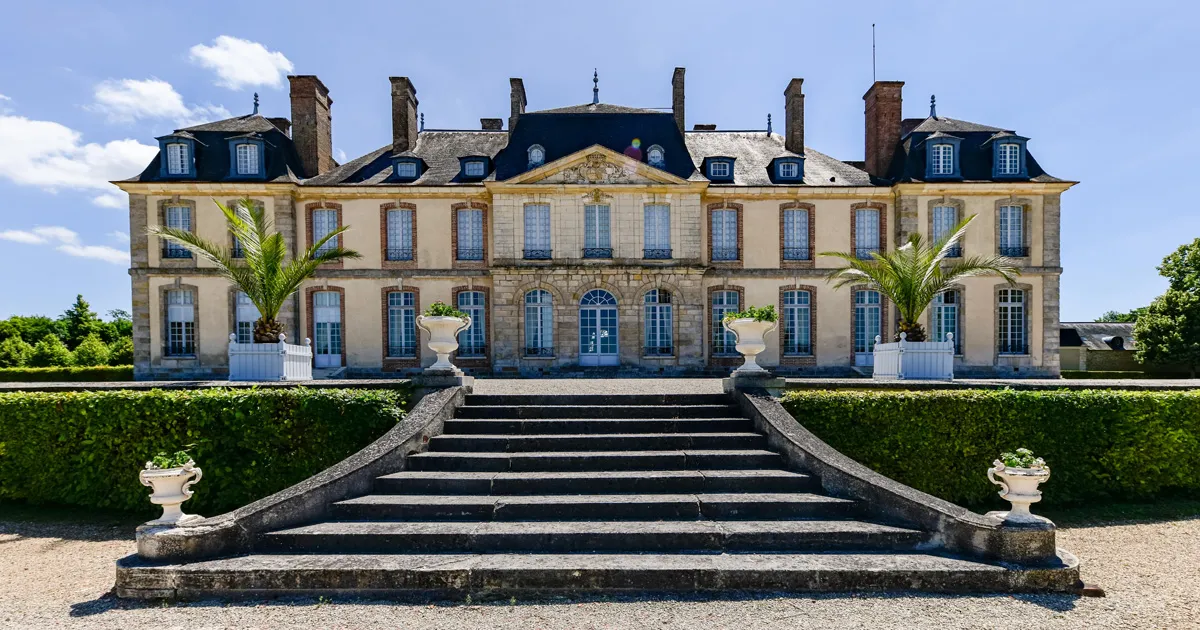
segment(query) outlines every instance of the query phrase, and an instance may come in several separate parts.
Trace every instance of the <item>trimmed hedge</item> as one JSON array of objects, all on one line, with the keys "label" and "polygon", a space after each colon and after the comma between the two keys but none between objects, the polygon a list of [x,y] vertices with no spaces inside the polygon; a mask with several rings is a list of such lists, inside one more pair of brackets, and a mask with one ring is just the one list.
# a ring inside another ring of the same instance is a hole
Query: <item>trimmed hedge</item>
[{"label": "trimmed hedge", "polygon": [[1189,378],[1186,373],[1166,372],[1122,371],[1098,371],[1064,370],[1060,373],[1063,379],[1172,379]]},{"label": "trimmed hedge", "polygon": [[911,486],[960,505],[998,507],[1008,505],[995,496],[998,488],[986,480],[986,469],[1001,452],[1024,446],[1045,459],[1052,469],[1051,480],[1042,486],[1045,504],[1064,505],[1099,499],[1144,500],[1170,494],[1200,496],[1200,391],[1161,392],[1094,390],[1070,391],[945,390],[931,391],[790,391],[781,402],[801,424],[841,452],[878,472]]},{"label": "trimmed hedge", "polygon": [[132,365],[116,366],[58,367],[22,367],[0,368],[0,382],[85,382],[108,381],[130,381],[134,379]]},{"label": "trimmed hedge", "polygon": [[189,450],[204,473],[186,510],[210,516],[236,508],[290,486],[334,464],[381,436],[403,418],[410,396],[409,390],[288,389],[248,389],[117,391],[53,393],[20,392],[0,393],[0,500],[10,499],[126,510],[152,515],[156,509],[146,500],[149,492],[136,478],[146,461],[159,451],[173,452],[193,443]]}]

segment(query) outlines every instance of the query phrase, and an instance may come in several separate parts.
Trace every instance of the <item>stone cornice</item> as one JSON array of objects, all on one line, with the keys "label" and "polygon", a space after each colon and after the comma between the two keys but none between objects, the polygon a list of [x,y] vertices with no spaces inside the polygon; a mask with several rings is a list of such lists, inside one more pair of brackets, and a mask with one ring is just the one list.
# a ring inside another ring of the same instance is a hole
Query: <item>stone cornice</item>
[{"label": "stone cornice", "polygon": [[903,183],[892,186],[898,196],[932,195],[937,196],[949,194],[958,195],[992,196],[999,195],[1037,195],[1064,192],[1079,182],[1026,182],[949,182]]}]

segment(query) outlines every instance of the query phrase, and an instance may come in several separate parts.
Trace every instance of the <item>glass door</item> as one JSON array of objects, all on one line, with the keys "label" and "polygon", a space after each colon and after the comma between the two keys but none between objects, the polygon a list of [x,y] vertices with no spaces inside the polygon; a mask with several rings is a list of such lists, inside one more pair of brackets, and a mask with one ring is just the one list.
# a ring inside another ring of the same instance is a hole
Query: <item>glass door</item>
[{"label": "glass door", "polygon": [[314,352],[314,366],[318,368],[341,367],[342,341],[342,331],[340,297],[339,293],[326,291],[314,293],[314,306],[313,310],[314,332],[313,348]]},{"label": "glass door", "polygon": [[873,366],[873,350],[876,336],[881,335],[881,303],[880,294],[876,291],[867,290],[854,292],[854,365],[859,366]]},{"label": "glass door", "polygon": [[593,290],[587,293],[581,301],[579,318],[580,334],[580,364],[584,366],[606,366],[619,364],[617,328],[618,318],[615,298],[607,291]]}]

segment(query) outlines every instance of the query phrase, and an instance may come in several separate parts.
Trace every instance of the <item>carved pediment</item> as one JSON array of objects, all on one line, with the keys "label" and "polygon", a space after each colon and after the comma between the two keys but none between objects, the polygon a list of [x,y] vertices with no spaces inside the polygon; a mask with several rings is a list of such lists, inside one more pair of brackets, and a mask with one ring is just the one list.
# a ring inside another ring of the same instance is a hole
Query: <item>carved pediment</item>
[{"label": "carved pediment", "polygon": [[681,184],[687,182],[669,173],[649,166],[637,160],[600,146],[594,146],[588,149],[520,175],[508,181],[507,183],[585,185],[640,184]]},{"label": "carved pediment", "polygon": [[632,183],[645,179],[636,177],[636,168],[631,168],[609,161],[605,155],[597,152],[587,155],[582,163],[565,169],[551,177],[557,179],[559,183],[582,184],[619,184]]}]

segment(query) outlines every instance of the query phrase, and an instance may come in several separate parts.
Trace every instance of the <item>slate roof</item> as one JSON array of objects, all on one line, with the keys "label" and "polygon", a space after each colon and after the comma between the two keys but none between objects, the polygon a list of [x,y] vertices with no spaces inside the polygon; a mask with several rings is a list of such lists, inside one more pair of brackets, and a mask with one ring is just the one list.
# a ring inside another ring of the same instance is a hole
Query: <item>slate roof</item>
[{"label": "slate roof", "polygon": [[[696,167],[700,170],[705,157],[718,156],[735,157],[733,185],[750,186],[795,185],[791,183],[776,184],[771,178],[770,168],[773,158],[796,155],[786,150],[783,136],[762,131],[690,131],[685,133],[686,143]],[[803,184],[815,186],[872,186],[871,176],[861,169],[806,147]],[[699,171],[696,178],[703,179]]]},{"label": "slate roof", "polygon": [[[349,185],[445,185],[461,183],[459,157],[483,155],[493,159],[508,143],[508,133],[501,131],[473,131],[428,130],[419,132],[415,148],[400,155],[420,157],[424,163],[423,171],[420,177],[412,182],[399,183],[391,180],[392,170],[392,145],[390,144],[349,162],[321,175],[306,180],[303,185],[322,186]],[[489,174],[486,180],[494,180],[494,174]],[[478,179],[466,183],[478,185]]]},{"label": "slate roof", "polygon": [[196,177],[160,176],[161,168],[160,158],[158,153],[140,174],[125,181],[146,182],[173,181],[191,181],[214,182],[227,181],[247,181],[243,178],[230,178],[230,153],[227,140],[240,137],[253,136],[264,140],[264,156],[267,182],[299,182],[303,167],[290,137],[261,115],[253,114],[203,124],[177,130],[172,136],[186,137],[194,140],[194,159],[197,170]]},{"label": "slate roof", "polygon": [[[963,182],[983,182],[994,181],[992,174],[992,146],[988,141],[999,134],[1015,134],[1010,130],[942,117],[923,119],[904,119],[901,124],[901,140],[894,152],[888,178],[894,182],[925,182],[927,141],[931,137],[953,136],[961,139],[959,159]],[[1045,172],[1029,150],[1025,153],[1029,182],[1059,182],[1064,181]]]},{"label": "slate roof", "polygon": [[586,104],[556,108],[525,113],[530,114],[609,114],[634,113],[657,114],[663,113],[662,111],[649,109],[629,107],[625,106],[603,103],[590,103]]},{"label": "slate roof", "polygon": [[[1118,322],[1063,322],[1060,326],[1060,345],[1064,347],[1086,347],[1089,351],[1128,350],[1136,350],[1136,345],[1133,332],[1135,324]],[[1116,347],[1115,338],[1120,338],[1123,345]]]}]

